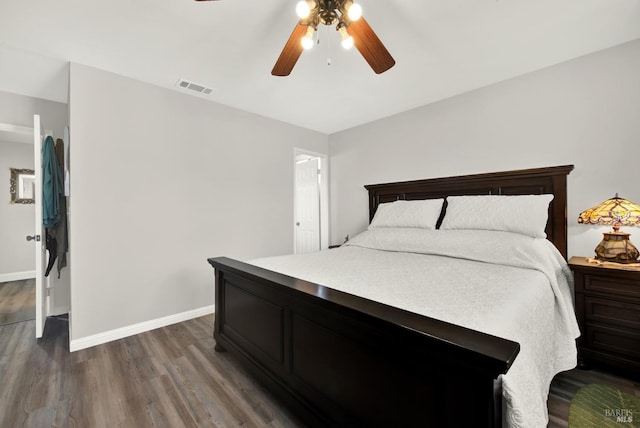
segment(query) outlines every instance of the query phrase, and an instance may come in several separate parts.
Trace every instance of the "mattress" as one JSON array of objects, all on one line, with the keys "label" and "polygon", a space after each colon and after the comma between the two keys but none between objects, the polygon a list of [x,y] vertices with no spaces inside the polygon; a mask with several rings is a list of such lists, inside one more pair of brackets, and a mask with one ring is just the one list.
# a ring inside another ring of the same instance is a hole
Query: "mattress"
[{"label": "mattress", "polygon": [[406,228],[377,228],[366,231],[339,248],[307,254],[272,257],[248,261],[255,265],[409,311],[518,342],[522,348],[509,371],[502,377],[505,426],[514,427],[547,427],[548,418],[546,402],[550,383],[556,373],[576,367],[577,358],[575,340],[579,332],[573,309],[572,275],[564,259],[548,240],[506,232],[463,230],[430,230]]}]

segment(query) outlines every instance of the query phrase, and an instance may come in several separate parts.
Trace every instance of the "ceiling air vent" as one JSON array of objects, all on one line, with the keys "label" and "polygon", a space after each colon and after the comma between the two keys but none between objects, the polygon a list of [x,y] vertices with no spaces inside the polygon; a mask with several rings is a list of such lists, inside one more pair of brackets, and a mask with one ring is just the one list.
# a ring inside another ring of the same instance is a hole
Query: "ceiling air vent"
[{"label": "ceiling air vent", "polygon": [[188,89],[202,94],[208,95],[212,93],[213,89],[206,87],[203,85],[192,82],[183,79],[179,79],[176,85],[177,86],[184,89]]}]

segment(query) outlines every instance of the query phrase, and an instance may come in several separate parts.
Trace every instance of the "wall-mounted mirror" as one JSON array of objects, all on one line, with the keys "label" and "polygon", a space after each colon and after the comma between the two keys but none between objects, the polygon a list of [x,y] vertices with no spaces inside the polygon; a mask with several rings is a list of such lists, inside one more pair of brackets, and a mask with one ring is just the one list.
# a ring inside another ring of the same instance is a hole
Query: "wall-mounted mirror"
[{"label": "wall-mounted mirror", "polygon": [[30,204],[34,204],[35,190],[35,179],[34,170],[28,169],[22,169],[10,168],[10,187],[11,203]]}]

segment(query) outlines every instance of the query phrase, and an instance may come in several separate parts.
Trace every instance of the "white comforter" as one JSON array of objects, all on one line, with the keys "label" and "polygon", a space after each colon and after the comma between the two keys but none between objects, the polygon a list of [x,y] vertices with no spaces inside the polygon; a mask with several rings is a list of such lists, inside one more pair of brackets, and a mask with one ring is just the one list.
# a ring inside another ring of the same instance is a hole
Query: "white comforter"
[{"label": "white comforter", "polygon": [[436,231],[420,229],[376,228],[362,233],[340,248],[309,254],[275,257],[253,260],[252,264],[390,305],[518,342],[522,349],[507,374],[502,376],[505,423],[512,427],[546,427],[548,419],[546,404],[550,382],[556,373],[576,367],[576,339],[579,335],[572,302],[572,276],[563,258],[549,241],[506,232],[456,230]]}]

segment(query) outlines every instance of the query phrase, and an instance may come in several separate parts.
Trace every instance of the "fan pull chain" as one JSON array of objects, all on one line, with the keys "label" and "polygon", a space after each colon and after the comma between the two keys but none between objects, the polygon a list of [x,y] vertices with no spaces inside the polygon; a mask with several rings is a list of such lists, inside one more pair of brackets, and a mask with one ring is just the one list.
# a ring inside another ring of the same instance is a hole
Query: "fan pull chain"
[{"label": "fan pull chain", "polygon": [[[332,65],[331,52],[331,43],[328,43],[326,44],[327,48],[327,56],[326,63],[327,61],[327,66],[331,66]],[[328,35],[329,27],[325,27],[325,29],[324,31],[326,36],[328,37]]]}]

